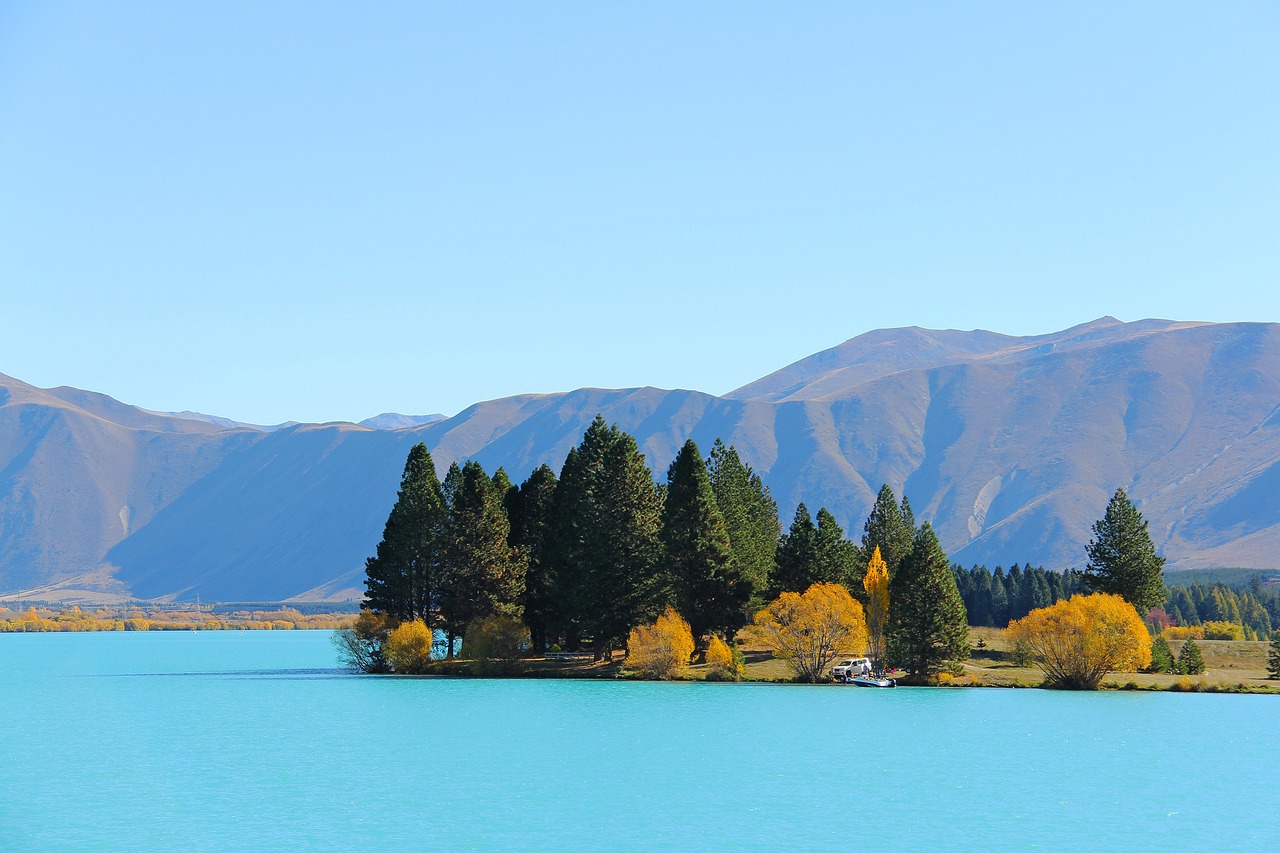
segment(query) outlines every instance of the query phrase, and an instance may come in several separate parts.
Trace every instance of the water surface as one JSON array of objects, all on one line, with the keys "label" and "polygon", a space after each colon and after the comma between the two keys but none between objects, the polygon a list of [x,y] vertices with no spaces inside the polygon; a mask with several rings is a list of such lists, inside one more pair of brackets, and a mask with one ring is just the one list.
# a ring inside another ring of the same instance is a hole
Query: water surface
[{"label": "water surface", "polygon": [[326,631],[0,635],[0,849],[101,850],[364,849],[390,847],[448,850],[987,849],[1280,849],[1280,697],[1127,693],[1080,694],[1026,690],[943,690],[531,680],[414,679],[358,676],[338,670]]}]

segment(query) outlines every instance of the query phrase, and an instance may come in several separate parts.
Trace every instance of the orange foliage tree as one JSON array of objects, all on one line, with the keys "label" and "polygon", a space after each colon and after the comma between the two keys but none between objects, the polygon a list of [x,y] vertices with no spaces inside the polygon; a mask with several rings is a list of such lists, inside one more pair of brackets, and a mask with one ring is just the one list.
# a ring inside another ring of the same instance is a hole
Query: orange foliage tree
[{"label": "orange foliage tree", "polygon": [[628,637],[626,665],[646,678],[667,679],[677,677],[689,663],[695,648],[690,626],[673,608],[669,607],[653,624],[632,629]]},{"label": "orange foliage tree", "polygon": [[830,583],[815,583],[803,593],[785,592],[756,614],[753,625],[749,630],[752,637],[771,650],[775,657],[785,661],[795,674],[797,680],[815,682],[822,678],[829,664],[841,653],[859,654],[865,650],[868,639],[867,624],[862,607],[842,585]]},{"label": "orange foliage tree", "polygon": [[705,660],[708,667],[707,680],[718,681],[736,681],[741,679],[744,673],[741,664],[735,656],[732,648],[722,639],[716,635],[711,635],[705,654]]},{"label": "orange foliage tree", "polygon": [[881,555],[879,546],[876,546],[869,561],[863,585],[868,597],[868,605],[866,609],[866,619],[869,638],[869,651],[877,666],[884,666],[886,646],[886,631],[889,609],[889,577],[887,565]]},{"label": "orange foliage tree", "polygon": [[1097,689],[1106,674],[1113,671],[1136,671],[1150,666],[1152,642],[1148,630],[1134,607],[1119,595],[1096,593],[1091,595],[1078,595],[1045,608],[1034,610],[1022,619],[1012,622],[1007,629],[1014,640],[1023,640],[1032,647],[1049,684],[1069,689]]},{"label": "orange foliage tree", "polygon": [[394,671],[398,673],[414,674],[423,672],[430,664],[433,641],[433,631],[420,619],[415,619],[401,624],[391,631],[387,639],[386,656]]}]

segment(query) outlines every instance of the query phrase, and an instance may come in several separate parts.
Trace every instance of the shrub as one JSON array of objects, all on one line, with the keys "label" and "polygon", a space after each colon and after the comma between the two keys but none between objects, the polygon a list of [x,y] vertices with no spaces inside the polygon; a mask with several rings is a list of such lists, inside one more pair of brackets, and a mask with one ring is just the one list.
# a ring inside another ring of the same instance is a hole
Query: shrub
[{"label": "shrub", "polygon": [[1183,644],[1178,657],[1178,668],[1180,672],[1189,675],[1197,675],[1205,672],[1205,664],[1200,650],[1194,639],[1189,639]]},{"label": "shrub", "polygon": [[340,662],[367,673],[384,673],[389,671],[390,665],[386,657],[386,649],[389,626],[385,615],[362,609],[351,628],[338,629],[333,633],[331,640],[336,648]]},{"label": "shrub", "polygon": [[479,675],[510,675],[520,671],[521,661],[531,646],[530,633],[525,624],[511,615],[495,614],[473,621],[466,629],[463,651],[472,661],[472,671]]},{"label": "shrub", "polygon": [[694,651],[694,642],[689,624],[669,606],[653,624],[632,629],[628,637],[626,665],[647,679],[669,679],[677,677],[687,666]]},{"label": "shrub", "polygon": [[1138,671],[1151,663],[1151,639],[1148,630],[1133,606],[1118,595],[1103,593],[1090,595],[1078,595],[1045,608],[1034,610],[1021,620],[1011,623],[1008,630],[1013,638],[1026,640],[1035,651],[1049,683],[1068,689],[1097,689],[1106,673],[1114,671]]},{"label": "shrub", "polygon": [[861,605],[851,597],[842,585],[828,583],[818,583],[811,586],[802,594],[784,592],[756,615],[750,631],[752,636],[772,651],[774,657],[785,660],[799,681],[815,682],[824,677],[828,666],[839,653],[859,654],[865,650],[868,642],[867,626]]},{"label": "shrub", "polygon": [[1026,639],[1020,638],[1015,641],[1011,651],[1011,661],[1018,667],[1029,667],[1034,663],[1035,655],[1034,649]]},{"label": "shrub", "polygon": [[1227,621],[1210,621],[1202,623],[1203,638],[1213,640],[1241,640],[1245,639],[1243,626]]},{"label": "shrub", "polygon": [[386,657],[395,672],[405,674],[419,674],[425,671],[431,661],[431,652],[434,638],[432,630],[419,618],[401,624],[389,633],[386,646]]},{"label": "shrub", "polygon": [[705,657],[708,668],[707,680],[716,681],[740,681],[744,673],[743,668],[734,650],[718,636],[713,635],[709,641]]},{"label": "shrub", "polygon": [[1167,640],[1183,640],[1193,638],[1204,639],[1204,630],[1202,625],[1194,625],[1192,626],[1173,626],[1164,630],[1163,635]]}]

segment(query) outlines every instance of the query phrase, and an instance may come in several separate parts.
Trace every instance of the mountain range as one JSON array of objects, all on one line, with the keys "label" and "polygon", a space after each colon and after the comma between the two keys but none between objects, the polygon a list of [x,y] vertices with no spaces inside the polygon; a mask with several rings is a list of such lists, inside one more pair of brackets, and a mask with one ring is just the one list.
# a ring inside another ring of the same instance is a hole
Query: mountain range
[{"label": "mountain range", "polygon": [[1169,568],[1280,567],[1280,324],[1122,321],[1108,317],[1046,336],[1017,337],[988,332],[904,328],[868,332],[723,395],[648,387],[515,396],[476,404],[452,417],[383,414],[364,422],[255,426],[192,412],[157,413],[74,388],[40,389],[0,374],[0,596],[56,600],[138,598],[268,601],[359,597],[365,557],[371,554],[396,493],[404,458],[412,444],[425,441],[441,471],[452,461],[474,457],[490,471],[501,465],[517,483],[542,461],[557,469],[597,412],[634,435],[658,478],[690,436],[707,452],[717,437],[734,446],[768,483],[787,524],[798,502],[828,507],[854,540],[882,482],[910,498],[918,520],[931,520],[953,561],[994,565],[1030,562],[1056,569],[1082,565],[1091,526],[1117,487],[1125,487],[1143,512]]}]

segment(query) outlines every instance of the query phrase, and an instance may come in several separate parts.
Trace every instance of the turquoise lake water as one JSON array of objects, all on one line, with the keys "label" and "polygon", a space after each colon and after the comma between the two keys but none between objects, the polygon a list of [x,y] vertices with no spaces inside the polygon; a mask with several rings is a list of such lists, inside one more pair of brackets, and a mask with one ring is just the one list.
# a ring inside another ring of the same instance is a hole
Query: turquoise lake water
[{"label": "turquoise lake water", "polygon": [[131,850],[366,849],[495,850],[1118,849],[1280,849],[1280,696],[913,689],[521,680],[410,679],[351,675],[337,668],[327,631],[0,635],[0,850]]}]

